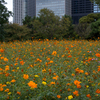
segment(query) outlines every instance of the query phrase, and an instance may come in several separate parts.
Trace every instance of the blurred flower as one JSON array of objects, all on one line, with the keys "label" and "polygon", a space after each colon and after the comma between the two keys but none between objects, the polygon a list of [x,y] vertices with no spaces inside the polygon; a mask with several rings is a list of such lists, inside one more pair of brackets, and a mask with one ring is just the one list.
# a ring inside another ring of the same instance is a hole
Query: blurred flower
[{"label": "blurred flower", "polygon": [[9,91],[8,87],[5,91],[5,92],[9,92]]},{"label": "blurred flower", "polygon": [[57,80],[58,78],[57,74],[55,78],[54,76],[53,79]]},{"label": "blurred flower", "polygon": [[4,61],[8,61],[8,59],[6,58],[4,58]]},{"label": "blurred flower", "polygon": [[73,97],[74,96],[70,95],[68,97],[69,100],[73,99]]},{"label": "blurred flower", "polygon": [[10,92],[7,94],[10,95],[12,93]]},{"label": "blurred flower", "polygon": [[37,84],[35,82],[31,81],[28,83],[29,86],[34,89],[35,88],[37,88]]},{"label": "blurred flower", "polygon": [[42,72],[46,72],[46,71],[45,67],[42,71]]},{"label": "blurred flower", "polygon": [[3,87],[0,87],[0,91],[3,91]]},{"label": "blurred flower", "polygon": [[23,74],[23,78],[26,79],[28,79],[29,78],[28,74]]},{"label": "blurred flower", "polygon": [[17,90],[17,94],[20,95],[21,93],[22,92],[18,92]]},{"label": "blurred flower", "polygon": [[41,83],[44,85],[48,84],[44,81]]},{"label": "blurred flower", "polygon": [[40,77],[38,75],[34,75],[34,77]]},{"label": "blurred flower", "polygon": [[14,79],[12,80],[10,81],[12,82],[16,82],[16,80]]},{"label": "blurred flower", "polygon": [[53,51],[52,54],[53,55],[55,56],[57,53],[56,51]]},{"label": "blurred flower", "polygon": [[97,88],[96,93],[100,94],[100,89],[98,89]]},{"label": "blurred flower", "polygon": [[91,98],[90,94],[85,95],[89,98]]},{"label": "blurred flower", "polygon": [[59,95],[57,95],[57,98],[61,98],[61,96]]},{"label": "blurred flower", "polygon": [[51,82],[50,84],[55,84],[55,82]]},{"label": "blurred flower", "polygon": [[100,57],[100,54],[98,53],[94,54],[98,57]]},{"label": "blurred flower", "polygon": [[25,62],[24,61],[20,61],[20,64],[23,65],[24,65]]},{"label": "blurred flower", "polygon": [[4,51],[4,49],[1,48],[0,51],[2,54]]},{"label": "blurred flower", "polygon": [[79,96],[78,91],[76,89],[73,93],[74,95]]}]

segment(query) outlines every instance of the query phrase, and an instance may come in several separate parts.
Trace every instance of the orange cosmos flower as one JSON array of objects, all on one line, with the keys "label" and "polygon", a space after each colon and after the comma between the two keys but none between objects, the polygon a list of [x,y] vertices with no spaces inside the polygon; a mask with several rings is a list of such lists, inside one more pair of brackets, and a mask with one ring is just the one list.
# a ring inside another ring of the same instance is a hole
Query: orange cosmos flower
[{"label": "orange cosmos flower", "polygon": [[18,92],[17,90],[17,94],[20,95],[21,93],[22,92]]},{"label": "orange cosmos flower", "polygon": [[16,82],[16,80],[14,79],[12,80],[10,81],[12,82]]},{"label": "orange cosmos flower", "polygon": [[85,95],[89,98],[91,98],[90,94]]},{"label": "orange cosmos flower", "polygon": [[71,58],[73,56],[69,55],[68,58]]},{"label": "orange cosmos flower", "polygon": [[20,61],[20,64],[23,65],[24,65],[25,62],[24,61]]},{"label": "orange cosmos flower", "polygon": [[28,79],[29,78],[28,74],[23,74],[23,78],[26,79]]},{"label": "orange cosmos flower", "polygon": [[3,87],[0,87],[0,91],[3,91]]},{"label": "orange cosmos flower", "polygon": [[55,84],[55,82],[51,82],[50,84]]},{"label": "orange cosmos flower", "polygon": [[70,75],[75,76],[75,74],[72,74]]},{"label": "orange cosmos flower", "polygon": [[57,53],[56,51],[53,51],[52,54],[53,55],[55,56]]},{"label": "orange cosmos flower", "polygon": [[2,54],[4,51],[4,49],[1,48],[0,51]]},{"label": "orange cosmos flower", "polygon": [[85,72],[85,75],[89,75],[88,72]]},{"label": "orange cosmos flower", "polygon": [[76,84],[77,88],[81,88],[81,85],[77,85]]},{"label": "orange cosmos flower", "polygon": [[0,71],[4,69],[0,68]]},{"label": "orange cosmos flower", "polygon": [[54,77],[52,78],[56,80],[58,79],[58,76]]},{"label": "orange cosmos flower", "polygon": [[7,66],[9,65],[5,66],[5,71],[9,70],[9,66]]},{"label": "orange cosmos flower", "polygon": [[34,89],[35,88],[37,88],[37,84],[35,82],[31,81],[28,83],[29,86]]},{"label": "orange cosmos flower", "polygon": [[76,85],[80,85],[81,82],[77,80],[75,80],[74,83]]},{"label": "orange cosmos flower", "polygon": [[61,98],[61,96],[59,95],[57,95],[57,98]]},{"label": "orange cosmos flower", "polygon": [[50,62],[51,63],[53,63],[52,59]]},{"label": "orange cosmos flower", "polygon": [[100,57],[100,54],[98,53],[94,54],[98,57]]},{"label": "orange cosmos flower", "polygon": [[6,58],[4,58],[4,61],[8,61],[8,59]]},{"label": "orange cosmos flower", "polygon": [[97,88],[96,93],[100,94],[100,89],[98,89]]},{"label": "orange cosmos flower", "polygon": [[48,58],[46,59],[50,61],[50,58]]},{"label": "orange cosmos flower", "polygon": [[43,69],[42,72],[46,72],[46,69]]},{"label": "orange cosmos flower", "polygon": [[5,92],[9,92],[9,91],[8,87],[5,91]]},{"label": "orange cosmos flower", "polygon": [[75,90],[73,93],[74,95],[79,96],[78,91]]}]

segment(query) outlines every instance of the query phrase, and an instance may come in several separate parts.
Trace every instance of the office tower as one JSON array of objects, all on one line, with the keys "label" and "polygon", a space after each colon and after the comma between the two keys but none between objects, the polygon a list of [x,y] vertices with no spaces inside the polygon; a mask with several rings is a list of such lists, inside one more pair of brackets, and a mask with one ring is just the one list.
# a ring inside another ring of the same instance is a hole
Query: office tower
[{"label": "office tower", "polygon": [[97,4],[96,5],[94,1],[94,3],[93,12],[96,13],[100,13],[100,8]]},{"label": "office tower", "polygon": [[26,0],[13,0],[13,12],[14,14],[13,19],[13,23],[17,23],[21,25],[22,25],[22,19],[24,19],[26,15]]},{"label": "office tower", "polygon": [[38,13],[41,9],[46,8],[52,10],[55,14],[56,15],[60,16],[61,17],[65,15],[65,14],[71,16],[71,0],[36,0],[36,16],[38,16]]},{"label": "office tower", "polygon": [[78,23],[80,18],[89,14],[89,13],[93,13],[93,2],[92,4],[90,0],[72,0],[72,15],[73,23],[76,24]]},{"label": "office tower", "polygon": [[35,16],[36,16],[36,0],[27,0],[26,3],[26,9],[27,15],[32,17]]}]

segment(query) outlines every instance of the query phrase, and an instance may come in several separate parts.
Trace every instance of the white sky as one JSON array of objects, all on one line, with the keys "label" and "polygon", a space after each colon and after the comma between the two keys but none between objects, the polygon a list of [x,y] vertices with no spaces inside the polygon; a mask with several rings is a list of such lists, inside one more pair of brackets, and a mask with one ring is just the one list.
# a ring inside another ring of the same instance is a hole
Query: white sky
[{"label": "white sky", "polygon": [[[8,9],[8,10],[13,12],[13,0],[6,0],[4,1],[8,3],[5,5]],[[10,17],[9,20],[11,22],[13,22],[13,17]]]}]

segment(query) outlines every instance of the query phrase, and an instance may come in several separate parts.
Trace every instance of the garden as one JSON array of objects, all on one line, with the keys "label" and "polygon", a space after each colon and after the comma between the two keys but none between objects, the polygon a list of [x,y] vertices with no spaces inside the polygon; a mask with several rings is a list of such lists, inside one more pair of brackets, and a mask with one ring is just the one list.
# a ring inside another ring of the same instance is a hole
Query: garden
[{"label": "garden", "polygon": [[0,100],[96,100],[100,98],[100,38],[98,38],[98,41],[90,40],[89,41],[85,40],[71,40],[73,41],[67,40],[50,40],[46,39],[42,40],[41,39],[37,40],[27,41],[21,41],[7,42],[0,43]]}]

